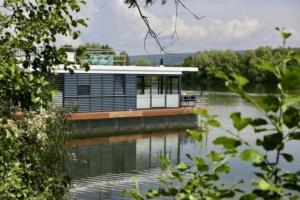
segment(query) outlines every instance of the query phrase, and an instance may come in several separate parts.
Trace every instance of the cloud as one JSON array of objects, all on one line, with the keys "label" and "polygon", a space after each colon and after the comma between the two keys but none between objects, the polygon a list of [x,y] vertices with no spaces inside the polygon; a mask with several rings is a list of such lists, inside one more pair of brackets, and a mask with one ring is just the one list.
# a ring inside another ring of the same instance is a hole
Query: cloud
[{"label": "cloud", "polygon": [[218,42],[231,42],[237,40],[244,40],[249,38],[255,34],[261,29],[263,28],[263,23],[256,19],[246,18],[242,20],[234,19],[233,19],[229,21],[225,22],[217,20],[213,22],[210,28],[210,36],[214,37],[213,38],[213,41]]},{"label": "cloud", "polygon": [[[281,9],[284,4],[289,10],[297,7],[289,3],[272,4],[273,10],[269,9],[267,13],[257,9],[260,6],[271,6],[261,1],[255,0],[255,5],[251,3],[239,3],[234,1],[219,5],[209,0],[204,0],[201,4],[197,1],[193,1],[187,2],[189,7],[193,9],[196,13],[200,13],[206,16],[204,19],[200,20],[195,19],[181,8],[177,20],[177,33],[180,39],[169,49],[178,52],[190,52],[210,48],[225,49],[229,48],[236,49],[252,49],[262,45],[268,45],[277,46],[278,42],[276,33],[274,27],[283,24],[287,27],[293,28],[295,33],[292,38],[290,43],[295,45],[300,44],[299,39],[294,38],[299,36],[300,28],[296,20],[299,15],[294,12],[285,11],[284,17],[274,15],[276,8]],[[145,54],[143,42],[147,29],[140,16],[136,8],[128,9],[128,5],[124,4],[124,0],[88,0],[87,5],[83,7],[79,17],[89,18],[88,24],[88,28],[82,30],[82,35],[80,41],[76,41],[75,44],[88,42],[92,42],[111,45],[115,49],[128,51],[131,54]],[[162,39],[162,43],[166,45],[170,43],[170,37],[174,31],[175,15],[174,5],[171,1],[166,5],[162,6],[158,3],[148,7],[141,7],[143,13],[147,16],[151,26]],[[149,39],[147,42],[147,47],[150,53],[160,53],[153,40]],[[69,39],[64,39],[63,41],[74,43]]]}]

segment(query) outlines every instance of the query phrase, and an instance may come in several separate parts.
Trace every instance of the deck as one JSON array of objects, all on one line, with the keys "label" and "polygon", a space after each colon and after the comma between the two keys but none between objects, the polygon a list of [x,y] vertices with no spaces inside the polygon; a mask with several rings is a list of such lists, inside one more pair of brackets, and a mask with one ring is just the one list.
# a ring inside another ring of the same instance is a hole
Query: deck
[{"label": "deck", "polygon": [[68,118],[72,121],[85,120],[94,120],[105,119],[126,118],[147,117],[166,116],[183,115],[187,115],[191,114],[191,109],[194,109],[191,107],[183,107],[179,108],[171,108],[153,109],[143,110],[123,111],[104,112],[100,112],[80,113],[74,113]]}]

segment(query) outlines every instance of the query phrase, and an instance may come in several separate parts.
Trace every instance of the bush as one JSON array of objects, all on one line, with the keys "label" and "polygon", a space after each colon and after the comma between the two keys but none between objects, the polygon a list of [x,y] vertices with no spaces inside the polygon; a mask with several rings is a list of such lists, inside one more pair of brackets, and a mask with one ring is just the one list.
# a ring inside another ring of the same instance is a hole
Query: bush
[{"label": "bush", "polygon": [[63,111],[57,111],[52,110],[39,113],[26,111],[22,112],[16,112],[9,118],[4,117],[4,115],[0,116],[0,199],[62,199],[67,189],[70,179],[64,173],[64,158],[66,153],[64,147],[71,130],[69,124]]}]

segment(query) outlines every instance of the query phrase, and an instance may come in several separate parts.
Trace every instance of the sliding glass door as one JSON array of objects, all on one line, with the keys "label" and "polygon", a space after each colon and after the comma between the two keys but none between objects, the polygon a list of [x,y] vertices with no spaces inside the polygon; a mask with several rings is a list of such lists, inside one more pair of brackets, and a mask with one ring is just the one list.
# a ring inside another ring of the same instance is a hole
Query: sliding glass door
[{"label": "sliding glass door", "polygon": [[166,76],[146,75],[144,76],[137,76],[137,109],[162,108],[179,107],[179,76]]}]

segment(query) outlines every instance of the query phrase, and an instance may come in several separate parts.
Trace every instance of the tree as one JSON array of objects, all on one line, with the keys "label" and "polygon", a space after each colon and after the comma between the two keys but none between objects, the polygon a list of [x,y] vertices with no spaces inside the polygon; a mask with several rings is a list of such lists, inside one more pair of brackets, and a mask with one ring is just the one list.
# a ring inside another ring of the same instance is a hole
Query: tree
[{"label": "tree", "polygon": [[136,65],[139,66],[150,66],[151,64],[149,60],[145,58],[140,58],[136,61]]},{"label": "tree", "polygon": [[56,89],[50,85],[47,78],[54,74],[54,68],[58,65],[62,65],[67,70],[72,71],[72,66],[68,66],[67,56],[64,49],[57,49],[55,44],[57,36],[70,36],[76,39],[80,33],[77,29],[79,25],[86,25],[84,19],[79,19],[73,16],[74,12],[79,12],[80,6],[85,1],[35,0],[1,0],[0,27],[0,141],[0,199],[30,199],[34,200],[43,199],[63,199],[69,184],[69,179],[64,173],[63,161],[66,155],[65,148],[65,143],[70,131],[66,113],[51,109],[53,91]]},{"label": "tree", "polygon": [[125,65],[129,65],[130,63],[130,58],[127,52],[125,51],[121,51],[119,55],[123,58],[121,59],[125,59]]},{"label": "tree", "polygon": [[[38,87],[28,84],[20,90],[18,86],[13,90],[5,84],[0,84],[0,94],[7,94],[5,102],[10,105],[5,106],[20,106],[27,109],[36,105],[46,107],[52,98],[42,98],[34,94],[39,94],[43,91],[50,90],[45,77],[52,74],[55,66],[63,64],[67,70],[67,57],[63,50],[57,49],[55,44],[57,35],[70,36],[75,39],[79,37],[80,31],[76,28],[80,25],[86,26],[85,19],[75,18],[71,13],[80,12],[80,4],[75,1],[43,1],[39,0],[31,1],[27,0],[23,1],[4,0],[1,6],[3,12],[0,13],[1,24],[0,25],[0,69],[7,72],[11,70],[17,73],[2,73],[0,77],[2,81],[13,79],[17,80],[19,78],[11,76],[20,76],[24,82],[31,82],[38,79],[44,83]],[[17,99],[25,94],[26,98]],[[27,74],[26,70],[31,72]],[[43,81],[40,76],[44,77]],[[10,96],[12,99],[8,99]]]}]

